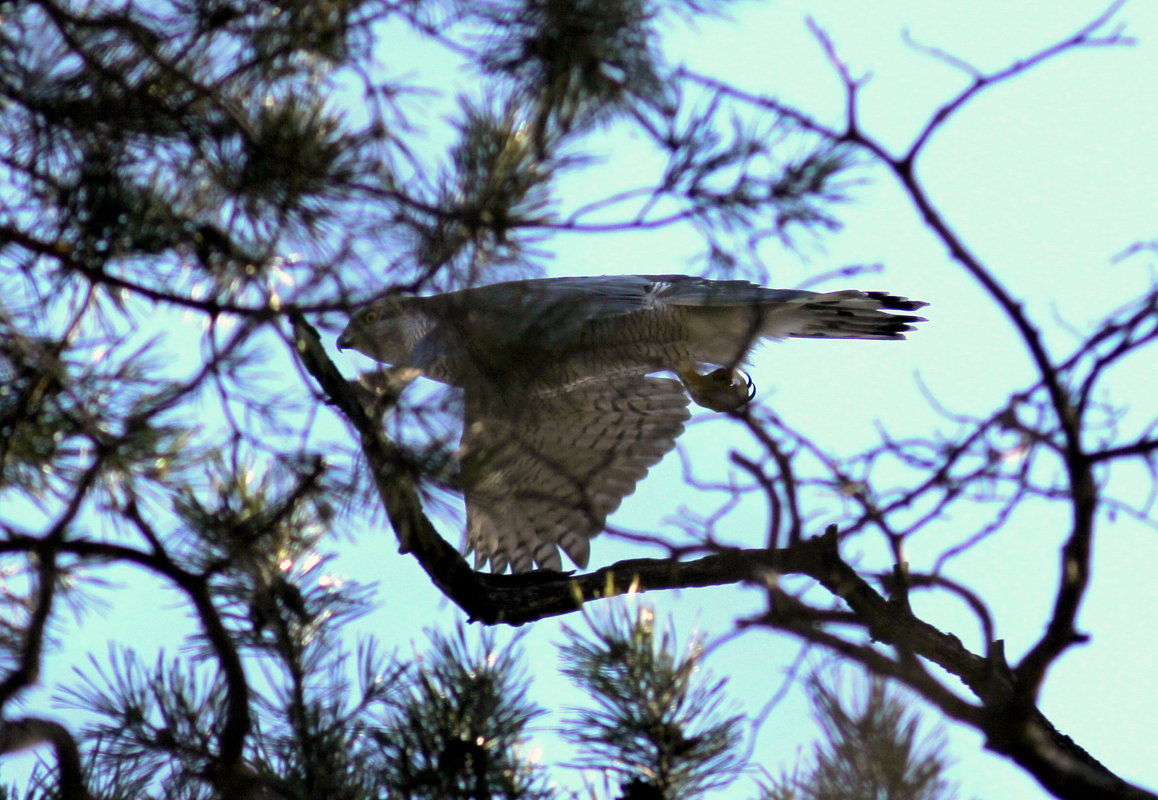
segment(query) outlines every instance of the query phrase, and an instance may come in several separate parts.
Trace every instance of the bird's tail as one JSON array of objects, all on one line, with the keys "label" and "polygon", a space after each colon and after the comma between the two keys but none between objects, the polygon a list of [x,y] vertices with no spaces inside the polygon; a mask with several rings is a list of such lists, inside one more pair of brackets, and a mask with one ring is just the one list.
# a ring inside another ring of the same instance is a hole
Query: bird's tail
[{"label": "bird's tail", "polygon": [[905,332],[915,329],[914,324],[925,321],[925,317],[889,312],[917,310],[929,304],[877,291],[842,290],[833,292],[804,294],[785,303],[782,299],[773,307],[763,321],[761,333],[768,337],[872,339],[893,340],[905,338]]}]

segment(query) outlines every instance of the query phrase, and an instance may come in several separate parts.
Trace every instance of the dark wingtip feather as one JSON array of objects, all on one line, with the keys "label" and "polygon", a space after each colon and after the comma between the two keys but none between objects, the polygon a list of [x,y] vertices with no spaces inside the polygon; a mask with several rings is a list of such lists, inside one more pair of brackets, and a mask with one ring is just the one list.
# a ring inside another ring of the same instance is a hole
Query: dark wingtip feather
[{"label": "dark wingtip feather", "polygon": [[912,314],[890,313],[896,311],[914,311],[926,307],[928,303],[879,291],[848,290],[821,294],[805,298],[801,308],[808,313],[805,323],[788,335],[803,338],[838,338],[892,340],[906,339],[903,333],[916,330],[915,324],[927,321],[924,317]]},{"label": "dark wingtip feather", "polygon": [[[868,297],[880,303],[880,308],[886,310],[893,310],[914,311],[929,305],[929,302],[915,300],[881,291],[869,291],[864,293]],[[902,319],[909,319],[915,321],[927,321],[922,317],[898,317]]]}]

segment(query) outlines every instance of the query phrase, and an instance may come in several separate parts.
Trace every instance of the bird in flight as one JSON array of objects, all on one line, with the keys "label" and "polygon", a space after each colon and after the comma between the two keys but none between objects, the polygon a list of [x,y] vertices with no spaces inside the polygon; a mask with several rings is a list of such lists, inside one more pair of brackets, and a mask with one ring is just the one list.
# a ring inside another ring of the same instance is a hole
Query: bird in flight
[{"label": "bird in flight", "polygon": [[351,348],[374,359],[464,390],[465,414],[461,443],[456,453],[467,512],[467,553],[474,552],[476,570],[489,565],[493,572],[561,569],[560,548],[581,569],[588,563],[590,539],[603,530],[605,519],[671,449],[690,415],[688,400],[717,411],[737,410],[754,397],[754,387],[740,368],[760,340],[791,337],[898,340],[924,318],[909,313],[928,304],[885,293],[850,290],[827,292],[769,289],[742,280],[713,280],[681,275],[635,275],[536,279],[501,283],[431,296],[389,295],[357,311],[337,340],[339,349]]}]

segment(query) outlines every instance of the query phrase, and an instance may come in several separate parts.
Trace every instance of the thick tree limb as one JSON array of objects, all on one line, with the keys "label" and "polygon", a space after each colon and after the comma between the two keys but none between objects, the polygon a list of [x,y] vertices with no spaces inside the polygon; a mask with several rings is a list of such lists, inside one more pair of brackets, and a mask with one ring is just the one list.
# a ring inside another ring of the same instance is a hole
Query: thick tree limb
[{"label": "thick tree limb", "polygon": [[[694,560],[630,559],[584,575],[542,571],[521,575],[496,575],[474,572],[460,554],[440,537],[424,513],[415,487],[418,479],[397,447],[385,437],[379,422],[366,412],[359,397],[332,364],[308,322],[294,317],[294,342],[303,364],[358,432],[379,493],[403,550],[414,555],[440,590],[476,622],[517,625],[574,611],[585,602],[629,592],[747,583],[766,585],[768,574],[807,574],[845,602],[874,641],[891,644],[903,654],[896,662],[868,646],[860,646],[808,626],[793,625],[794,633],[827,645],[844,647],[850,657],[873,661],[877,667],[911,684],[949,714],[984,732],[989,747],[1021,764],[1060,798],[1152,798],[1156,797],[1121,780],[1058,730],[1025,698],[1033,695],[1018,688],[1016,675],[1005,662],[1000,643],[994,643],[989,658],[972,653],[956,637],[922,621],[904,604],[887,600],[838,555],[836,529],[781,549],[725,550]],[[956,676],[981,702],[971,705],[935,682],[914,663],[904,663],[914,655],[931,661]]]}]

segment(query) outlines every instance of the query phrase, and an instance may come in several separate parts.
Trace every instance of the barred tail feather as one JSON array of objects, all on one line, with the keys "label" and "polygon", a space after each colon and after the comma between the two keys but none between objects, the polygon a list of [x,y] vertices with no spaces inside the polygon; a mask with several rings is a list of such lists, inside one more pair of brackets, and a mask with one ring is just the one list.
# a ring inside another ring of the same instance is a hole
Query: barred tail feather
[{"label": "barred tail feather", "polygon": [[925,321],[924,317],[908,314],[888,313],[896,311],[915,311],[929,304],[877,291],[844,290],[803,296],[773,308],[764,323],[762,334],[769,337],[869,339],[896,340],[905,338],[904,333],[915,329],[914,324]]}]

